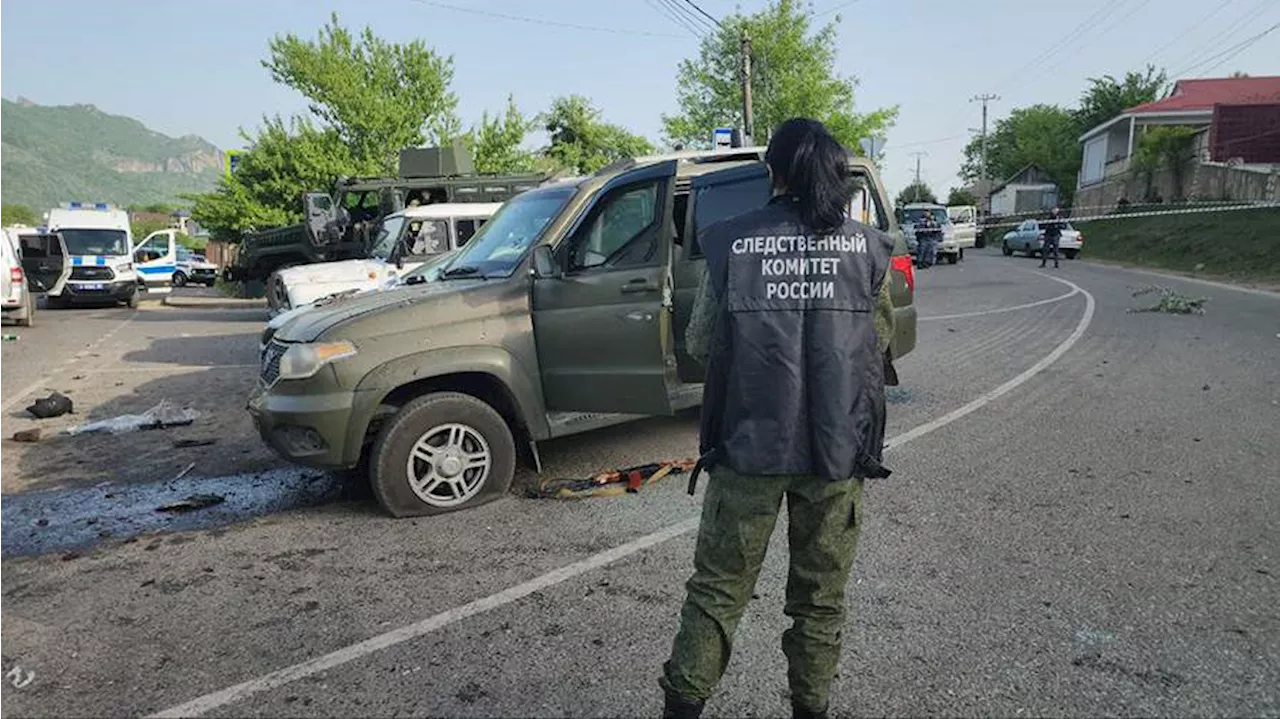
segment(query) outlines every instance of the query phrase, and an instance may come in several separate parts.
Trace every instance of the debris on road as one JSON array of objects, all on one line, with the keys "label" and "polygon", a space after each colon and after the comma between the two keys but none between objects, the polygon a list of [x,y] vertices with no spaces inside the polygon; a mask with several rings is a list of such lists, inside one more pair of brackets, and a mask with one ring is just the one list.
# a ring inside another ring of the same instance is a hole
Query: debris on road
[{"label": "debris on road", "polygon": [[217,442],[217,438],[210,438],[208,439],[178,439],[173,442],[173,448],[192,448],[212,445]]},{"label": "debris on road", "polygon": [[22,442],[31,443],[38,442],[40,438],[40,428],[31,428],[33,429],[22,430],[14,433],[12,439],[17,442]]},{"label": "debris on road", "polygon": [[2,337],[2,341],[6,342],[15,341],[19,340],[21,336],[12,334],[4,334]]},{"label": "debris on road", "polygon": [[188,408],[174,408],[167,400],[163,400],[142,415],[121,415],[116,417],[75,426],[67,429],[66,433],[70,435],[104,431],[114,434],[128,433],[138,430],[161,429],[190,425],[201,415],[198,411]]},{"label": "debris on road", "polygon": [[178,513],[194,511],[223,503],[226,499],[222,495],[210,494],[196,494],[179,501],[161,505],[155,509],[159,512],[171,512]]},{"label": "debris on road", "polygon": [[1131,313],[1160,312],[1175,314],[1205,314],[1204,305],[1209,298],[1194,298],[1182,295],[1168,288],[1155,286],[1149,286],[1137,290],[1132,293],[1133,298],[1149,294],[1158,293],[1162,296],[1157,304],[1146,308],[1131,308],[1127,311]]},{"label": "debris on road", "polygon": [[187,475],[195,466],[195,462],[191,462],[178,474],[169,481],[175,481],[180,479]]},{"label": "debris on road", "polygon": [[31,405],[26,408],[27,412],[39,419],[47,419],[57,417],[73,411],[73,401],[65,395],[55,391],[48,396],[37,400]]},{"label": "debris on road", "polygon": [[683,473],[691,470],[695,463],[691,458],[636,466],[624,469],[606,471],[587,479],[573,478],[553,478],[542,481],[526,495],[530,498],[551,499],[580,499],[589,497],[612,496],[638,492],[642,487],[652,485],[670,475]]}]

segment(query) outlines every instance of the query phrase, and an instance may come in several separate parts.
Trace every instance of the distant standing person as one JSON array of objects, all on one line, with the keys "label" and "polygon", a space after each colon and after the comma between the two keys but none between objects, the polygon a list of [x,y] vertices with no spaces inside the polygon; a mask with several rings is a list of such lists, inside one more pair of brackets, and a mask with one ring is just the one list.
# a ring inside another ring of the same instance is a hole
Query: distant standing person
[{"label": "distant standing person", "polygon": [[889,476],[881,463],[885,424],[885,352],[894,331],[888,279],[892,238],[847,216],[852,194],[846,151],[819,121],[797,118],[780,124],[770,140],[765,157],[774,192],[767,205],[706,228],[699,238],[707,263],[686,334],[686,348],[706,365],[698,466],[693,470],[690,491],[702,465],[711,471],[680,625],[661,679],[666,698],[663,717],[697,718],[729,664],[735,630],[750,600],[783,504],[787,507],[789,566],[784,611],[794,622],[782,636],[794,717],[825,717],[840,654],[845,615],[845,594],[861,526],[863,479]]},{"label": "distant standing person", "polygon": [[1050,249],[1053,253],[1054,267],[1059,269],[1059,248],[1062,231],[1061,209],[1055,206],[1051,212],[1051,216],[1042,226],[1044,234],[1044,239],[1041,251],[1042,262],[1040,268],[1046,267]]},{"label": "distant standing person", "polygon": [[938,241],[942,229],[933,216],[931,211],[926,210],[922,218],[915,224],[914,231],[917,242],[917,263],[920,268],[932,267],[936,262]]}]

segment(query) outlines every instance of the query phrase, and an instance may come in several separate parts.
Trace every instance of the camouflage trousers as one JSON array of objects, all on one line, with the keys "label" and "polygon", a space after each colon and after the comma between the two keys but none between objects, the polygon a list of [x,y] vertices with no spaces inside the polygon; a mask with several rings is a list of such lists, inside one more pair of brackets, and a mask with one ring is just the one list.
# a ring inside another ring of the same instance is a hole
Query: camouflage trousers
[{"label": "camouflage trousers", "polygon": [[704,501],[694,560],[695,572],[687,584],[687,597],[681,611],[679,628],[661,682],[665,690],[695,701],[707,700],[718,684],[730,660],[735,631],[754,589],[784,497],[788,505],[789,566],[784,613],[794,621],[782,637],[782,646],[789,663],[788,675],[793,704],[817,712],[827,709],[829,690],[837,669],[845,614],[845,592],[860,530],[862,480],[835,482],[806,475],[772,476],[742,476],[724,468],[713,469]]}]

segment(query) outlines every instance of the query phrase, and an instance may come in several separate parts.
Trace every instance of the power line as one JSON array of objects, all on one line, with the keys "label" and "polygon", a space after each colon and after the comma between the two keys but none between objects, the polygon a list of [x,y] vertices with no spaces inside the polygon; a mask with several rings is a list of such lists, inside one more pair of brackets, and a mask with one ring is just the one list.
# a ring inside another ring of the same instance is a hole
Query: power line
[{"label": "power line", "polygon": [[965,135],[954,135],[927,141],[919,141],[908,143],[891,144],[886,143],[886,147],[897,149],[909,147],[917,147],[938,144],[966,137]]},{"label": "power line", "polygon": [[1059,40],[1023,66],[996,84],[998,86],[1003,86],[1020,76],[1024,76],[1035,66],[1043,62],[1085,30],[1089,28],[1091,23],[1123,5],[1128,0],[1121,0],[1113,4],[1108,0],[1104,0],[1101,5],[1078,25]]},{"label": "power line", "polygon": [[836,12],[844,8],[853,5],[860,0],[848,0],[848,1],[840,3],[826,10],[814,13],[813,17],[816,18]]},{"label": "power line", "polygon": [[670,34],[628,29],[584,25],[494,12],[444,3],[431,0],[411,0],[417,3],[439,8],[496,18],[554,27],[627,35],[670,38],[682,38],[685,36]]},{"label": "power line", "polygon": [[682,19],[685,26],[693,29],[700,37],[704,35],[708,32],[714,30],[707,22],[676,0],[659,0],[663,5],[671,9],[674,15]]},{"label": "power line", "polygon": [[1198,65],[1187,68],[1185,72],[1195,69],[1216,59],[1221,58],[1221,60],[1206,70],[1204,71],[1207,73],[1228,62],[1240,54],[1249,47],[1280,27],[1280,22],[1274,24],[1265,30],[1226,50],[1203,61]]},{"label": "power line", "polygon": [[646,0],[646,3],[669,20],[682,28],[696,38],[701,38],[703,35],[698,29],[664,3],[659,0]]},{"label": "power line", "polygon": [[[1097,32],[1091,33],[1080,41],[1072,50],[1086,47],[1113,31],[1140,11],[1146,5],[1152,0],[1142,0],[1121,17],[1109,21],[1106,27]],[[1062,59],[1059,52],[1045,59],[1047,63],[1043,65],[1040,72],[1060,66]],[[1022,83],[1018,83],[1013,87],[1019,87],[1035,75],[1030,74],[1025,76]],[[1119,8],[1123,3],[1119,3],[1114,7]]]},{"label": "power line", "polygon": [[1172,46],[1193,31],[1201,27],[1206,22],[1235,2],[1235,0],[1225,0],[1225,1],[1189,26],[1180,33],[1160,46],[1141,61],[1140,65],[1145,66],[1162,52]]},{"label": "power line", "polygon": [[684,0],[685,4],[691,7],[704,17],[712,22],[717,27],[722,28],[723,26],[720,20],[719,20],[702,9],[697,3],[692,0]]},{"label": "power line", "polygon": [[1176,64],[1188,63],[1185,68],[1174,74],[1175,77],[1200,66],[1218,55],[1205,56],[1206,51],[1211,53],[1220,46],[1220,43],[1226,40],[1261,15],[1274,0],[1263,0],[1262,2],[1247,10],[1224,29],[1214,34],[1196,49],[1182,57]]}]

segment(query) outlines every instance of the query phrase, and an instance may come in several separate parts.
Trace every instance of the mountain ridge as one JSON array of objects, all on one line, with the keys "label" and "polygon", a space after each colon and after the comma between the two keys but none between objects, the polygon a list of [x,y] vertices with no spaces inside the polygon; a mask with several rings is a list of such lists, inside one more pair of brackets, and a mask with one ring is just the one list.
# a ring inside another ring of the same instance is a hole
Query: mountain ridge
[{"label": "mountain ridge", "polygon": [[2,162],[0,166],[0,200],[5,204],[22,204],[40,212],[70,199],[128,205],[180,202],[180,194],[213,190],[223,168],[223,153],[215,145],[194,134],[173,138],[151,129],[135,118],[107,113],[90,104],[44,106],[21,97],[15,100],[3,99],[0,125]]}]

